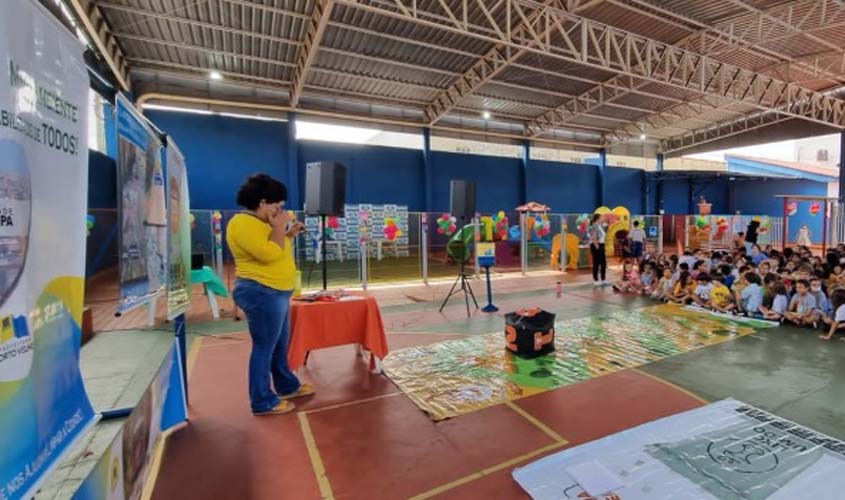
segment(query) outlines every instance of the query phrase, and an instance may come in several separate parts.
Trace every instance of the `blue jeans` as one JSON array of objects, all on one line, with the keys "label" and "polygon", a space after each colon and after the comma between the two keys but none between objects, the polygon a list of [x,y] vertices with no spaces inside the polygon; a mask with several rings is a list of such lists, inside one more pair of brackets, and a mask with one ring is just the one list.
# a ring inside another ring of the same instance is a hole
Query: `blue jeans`
[{"label": "blue jeans", "polygon": [[[291,291],[281,291],[270,288],[252,280],[238,279],[233,294],[235,304],[246,313],[253,345],[249,363],[249,395],[253,412],[262,412],[273,408],[280,402],[279,394],[284,395],[297,391],[300,387],[300,381],[289,368],[287,358],[290,333],[289,322],[289,315]],[[274,390],[271,389],[271,373]]]}]

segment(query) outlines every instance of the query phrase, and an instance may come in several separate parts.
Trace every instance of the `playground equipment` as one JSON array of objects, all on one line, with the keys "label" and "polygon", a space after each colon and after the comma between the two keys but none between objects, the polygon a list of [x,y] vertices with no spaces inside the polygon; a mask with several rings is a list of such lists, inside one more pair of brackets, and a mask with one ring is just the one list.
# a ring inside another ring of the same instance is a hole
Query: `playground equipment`
[{"label": "playground equipment", "polygon": [[[447,244],[447,254],[458,262],[465,262],[471,258],[473,249],[474,231],[473,224],[467,224],[455,233],[451,238]],[[461,257],[461,252],[464,255]]]},{"label": "playground equipment", "polygon": [[630,212],[626,207],[618,206],[611,210],[607,207],[603,206],[596,209],[593,213],[602,215],[602,221],[607,225],[605,244],[606,253],[609,257],[615,255],[616,251],[615,245],[618,235],[623,231],[627,234],[630,230],[631,216]]},{"label": "playground equipment", "polygon": [[[565,245],[566,251],[566,269],[575,271],[578,267],[580,239],[575,234],[567,233]],[[562,234],[557,234],[552,240],[551,260],[550,264],[553,269],[560,269],[561,265],[560,261],[562,245],[561,246]]]}]

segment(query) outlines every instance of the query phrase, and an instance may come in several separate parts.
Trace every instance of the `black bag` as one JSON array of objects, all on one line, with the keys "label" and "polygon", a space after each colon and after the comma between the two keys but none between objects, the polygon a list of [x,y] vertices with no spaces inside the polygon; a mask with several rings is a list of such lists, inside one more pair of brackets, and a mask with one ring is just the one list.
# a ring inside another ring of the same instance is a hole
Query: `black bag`
[{"label": "black bag", "polygon": [[536,308],[531,308],[505,314],[506,325],[505,332],[506,348],[515,354],[528,359],[540,356],[554,351],[554,340],[555,332],[554,328],[555,314]]}]

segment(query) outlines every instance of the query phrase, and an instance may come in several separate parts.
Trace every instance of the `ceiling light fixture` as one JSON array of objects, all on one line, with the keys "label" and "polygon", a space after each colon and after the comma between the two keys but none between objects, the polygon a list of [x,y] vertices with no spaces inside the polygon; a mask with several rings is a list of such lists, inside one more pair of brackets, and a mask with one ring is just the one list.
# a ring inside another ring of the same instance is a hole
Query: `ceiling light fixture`
[{"label": "ceiling light fixture", "polygon": [[641,133],[639,137],[639,138],[641,141],[645,141],[647,139],[647,135],[645,133]]},{"label": "ceiling light fixture", "polygon": [[216,80],[218,81],[223,79],[223,75],[218,71],[214,70],[212,70],[209,75],[210,80]]},{"label": "ceiling light fixture", "polygon": [[483,111],[482,116],[485,120],[489,120],[491,117],[492,116],[490,112],[488,111]]}]

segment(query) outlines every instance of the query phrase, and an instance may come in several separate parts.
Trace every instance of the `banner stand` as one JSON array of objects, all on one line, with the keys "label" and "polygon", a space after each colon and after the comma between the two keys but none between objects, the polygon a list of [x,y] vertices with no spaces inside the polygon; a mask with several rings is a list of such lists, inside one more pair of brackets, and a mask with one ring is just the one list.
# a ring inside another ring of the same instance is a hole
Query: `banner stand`
[{"label": "banner stand", "polygon": [[176,340],[179,346],[180,362],[182,369],[182,373],[184,392],[185,404],[187,405],[189,400],[188,381],[187,359],[186,338],[186,321],[185,314],[183,313],[174,318],[174,331]]}]

